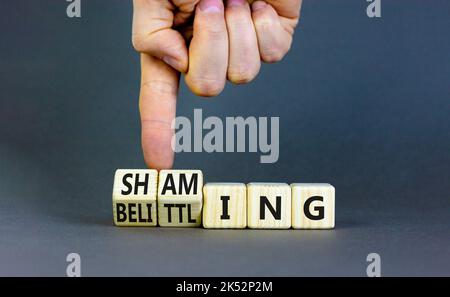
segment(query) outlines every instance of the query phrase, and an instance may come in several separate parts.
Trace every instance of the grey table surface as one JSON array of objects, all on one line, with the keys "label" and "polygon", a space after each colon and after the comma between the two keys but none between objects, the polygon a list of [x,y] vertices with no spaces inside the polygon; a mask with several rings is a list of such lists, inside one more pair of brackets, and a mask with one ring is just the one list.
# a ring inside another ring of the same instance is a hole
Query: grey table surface
[{"label": "grey table surface", "polygon": [[301,22],[290,54],[280,64],[264,66],[258,78],[247,86],[229,86],[215,100],[203,100],[191,94],[182,83],[177,114],[192,118],[193,108],[202,108],[205,116],[280,116],[280,158],[276,164],[260,164],[258,153],[182,153],[176,156],[175,168],[198,168],[203,170],[206,182],[233,181],[329,182],[336,187],[336,229],[328,231],[212,230],[199,229],[117,228],[112,225],[111,192],[115,168],[143,168],[137,101],[139,89],[139,60],[130,43],[131,1],[82,0],[82,19],[70,19],[65,16],[66,1],[0,1],[0,238],[0,275],[34,276],[39,275],[65,276],[67,254],[75,252],[81,255],[82,275],[211,276],[365,276],[367,267],[366,256],[373,251],[381,255],[382,275],[433,275],[450,276],[450,79],[449,1],[382,1],[382,18],[369,20],[365,10],[368,2],[360,0],[305,0]]}]

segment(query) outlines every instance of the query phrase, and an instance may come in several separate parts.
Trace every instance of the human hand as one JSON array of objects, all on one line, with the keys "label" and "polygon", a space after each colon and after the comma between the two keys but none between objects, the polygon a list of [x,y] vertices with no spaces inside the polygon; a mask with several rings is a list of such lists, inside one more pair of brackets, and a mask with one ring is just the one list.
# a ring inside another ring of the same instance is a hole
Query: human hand
[{"label": "human hand", "polygon": [[141,53],[141,88],[139,100],[142,130],[142,145],[146,164],[151,168],[162,169],[172,167],[174,154],[171,143],[174,132],[171,125],[176,115],[176,104],[180,73],[185,73],[186,84],[196,94],[202,96],[217,96],[223,89],[227,79],[236,84],[247,83],[256,76],[260,68],[260,61],[271,63],[281,60],[290,48],[294,29],[299,19],[301,0],[270,0],[262,1],[226,0],[226,9],[222,0],[134,0],[133,31],[133,44],[136,50]]}]

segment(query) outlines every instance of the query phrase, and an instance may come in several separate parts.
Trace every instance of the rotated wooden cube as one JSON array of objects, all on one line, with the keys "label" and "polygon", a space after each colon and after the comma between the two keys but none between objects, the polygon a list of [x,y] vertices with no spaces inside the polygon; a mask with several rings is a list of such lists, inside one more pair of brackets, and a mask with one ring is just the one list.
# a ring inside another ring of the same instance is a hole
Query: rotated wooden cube
[{"label": "rotated wooden cube", "polygon": [[291,184],[292,194],[292,226],[296,229],[331,229],[335,227],[335,188],[329,184],[317,184],[296,183]]},{"label": "rotated wooden cube", "polygon": [[291,189],[289,185],[284,183],[250,183],[247,185],[248,215],[247,219],[249,228],[278,229],[287,229],[291,227]]},{"label": "rotated wooden cube", "polygon": [[203,198],[204,202],[203,207],[203,226],[206,228],[246,228],[247,224],[247,189],[245,184],[241,183],[207,183],[203,189]]},{"label": "rotated wooden cube", "polygon": [[161,170],[159,174],[158,193],[158,217],[159,225],[163,227],[197,227],[201,225],[202,219],[202,211],[203,195],[202,191],[203,185],[203,176],[201,170]]},{"label": "rotated wooden cube", "polygon": [[116,226],[157,226],[157,195],[156,197],[158,174],[157,170],[144,169],[140,170],[132,169],[118,169],[115,174],[113,189],[113,195],[112,199],[114,222]]}]

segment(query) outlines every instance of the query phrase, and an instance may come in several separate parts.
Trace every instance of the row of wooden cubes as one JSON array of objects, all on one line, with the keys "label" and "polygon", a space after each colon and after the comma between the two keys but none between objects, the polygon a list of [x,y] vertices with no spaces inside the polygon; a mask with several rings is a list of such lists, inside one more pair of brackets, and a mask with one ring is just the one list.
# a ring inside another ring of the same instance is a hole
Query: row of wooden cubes
[{"label": "row of wooden cubes", "polygon": [[234,228],[287,229],[292,227],[296,229],[330,229],[335,227],[335,188],[329,184],[309,184],[295,183],[290,185],[283,183],[250,183],[246,185],[242,183],[208,183],[203,186],[203,176],[201,170],[161,170],[158,175],[158,170],[146,169],[118,169],[115,174],[113,190],[113,213],[115,226],[149,226],[176,227],[199,227],[203,224],[204,228]]}]

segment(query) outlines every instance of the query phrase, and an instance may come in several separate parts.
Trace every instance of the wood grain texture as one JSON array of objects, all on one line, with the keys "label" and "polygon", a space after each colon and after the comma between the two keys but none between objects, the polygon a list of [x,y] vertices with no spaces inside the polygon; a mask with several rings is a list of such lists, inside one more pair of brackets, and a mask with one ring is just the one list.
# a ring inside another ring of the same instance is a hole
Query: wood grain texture
[{"label": "wood grain texture", "polygon": [[292,227],[298,229],[331,229],[335,227],[335,188],[329,184],[317,184],[296,183],[291,184],[292,194]]},{"label": "wood grain texture", "polygon": [[157,226],[157,187],[158,173],[156,170],[144,169],[118,169],[115,174],[112,199],[114,223],[117,226]]},{"label": "wood grain texture", "polygon": [[289,185],[284,183],[249,183],[247,186],[248,208],[248,215],[247,220],[249,228],[278,229],[287,229],[291,227],[291,189]]},{"label": "wood grain texture", "polygon": [[245,184],[241,183],[207,183],[203,189],[203,197],[204,201],[203,210],[203,226],[206,228],[246,228],[247,224],[247,189]]},{"label": "wood grain texture", "polygon": [[202,191],[203,185],[203,176],[201,170],[161,170],[159,174],[158,193],[158,222],[160,226],[167,227],[197,227],[201,226],[202,218],[202,213],[203,195]]}]

